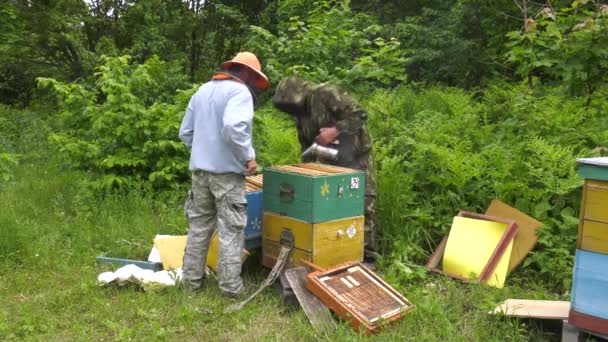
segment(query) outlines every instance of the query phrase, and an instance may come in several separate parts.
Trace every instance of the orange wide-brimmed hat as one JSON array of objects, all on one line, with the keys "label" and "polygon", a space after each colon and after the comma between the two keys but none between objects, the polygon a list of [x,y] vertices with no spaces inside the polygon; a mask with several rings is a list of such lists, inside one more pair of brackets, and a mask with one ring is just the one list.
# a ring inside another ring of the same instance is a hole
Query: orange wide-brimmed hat
[{"label": "orange wide-brimmed hat", "polygon": [[224,62],[221,66],[225,69],[230,69],[231,66],[235,64],[239,64],[247,67],[255,72],[259,76],[256,81],[254,85],[257,88],[264,90],[269,88],[270,84],[268,78],[261,70],[261,65],[256,55],[250,52],[239,52],[232,60]]}]

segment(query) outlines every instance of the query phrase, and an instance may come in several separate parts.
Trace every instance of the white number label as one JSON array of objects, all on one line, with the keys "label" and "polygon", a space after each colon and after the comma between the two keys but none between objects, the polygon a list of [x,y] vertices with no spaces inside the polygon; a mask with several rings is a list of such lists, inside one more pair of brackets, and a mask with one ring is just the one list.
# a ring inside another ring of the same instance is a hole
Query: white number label
[{"label": "white number label", "polygon": [[351,189],[358,189],[359,187],[359,178],[354,177],[352,178],[351,179]]}]

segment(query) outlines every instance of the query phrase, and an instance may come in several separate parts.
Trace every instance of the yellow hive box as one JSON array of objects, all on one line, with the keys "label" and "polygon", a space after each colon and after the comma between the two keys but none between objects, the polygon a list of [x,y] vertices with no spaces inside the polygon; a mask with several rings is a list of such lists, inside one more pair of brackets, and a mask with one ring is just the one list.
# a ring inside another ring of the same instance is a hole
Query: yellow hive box
[{"label": "yellow hive box", "polygon": [[583,191],[583,195],[577,244],[578,249],[604,254],[608,254],[608,182],[589,179],[586,179]]},{"label": "yellow hive box", "polygon": [[293,243],[294,248],[290,257],[289,265],[303,265],[299,259],[308,260],[321,267],[328,267],[347,262],[363,261],[364,233],[364,216],[359,216],[317,223],[310,223],[283,216],[265,212],[263,222],[262,258],[264,266],[271,268],[274,264],[279,254],[281,244],[287,245]]}]

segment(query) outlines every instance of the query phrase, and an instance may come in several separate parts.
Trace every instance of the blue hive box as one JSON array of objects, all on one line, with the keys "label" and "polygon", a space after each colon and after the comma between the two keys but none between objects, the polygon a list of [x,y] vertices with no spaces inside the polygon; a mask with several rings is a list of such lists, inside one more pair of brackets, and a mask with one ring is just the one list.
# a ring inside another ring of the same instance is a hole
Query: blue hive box
[{"label": "blue hive box", "polygon": [[263,175],[258,175],[254,176],[250,176],[246,177],[246,188],[247,210],[248,219],[247,220],[247,224],[244,230],[245,245],[244,247],[249,250],[257,249],[261,248],[262,234],[263,202],[263,194],[262,190],[263,184]]},{"label": "blue hive box", "polygon": [[256,191],[246,193],[248,215],[247,224],[244,230],[245,240],[245,248],[249,250],[259,248],[261,247],[262,226],[263,208],[263,195],[262,191]]},{"label": "blue hive box", "polygon": [[580,250],[576,250],[573,281],[571,301],[572,310],[580,313],[596,317],[601,319],[605,319],[608,327],[608,255],[604,254]]}]

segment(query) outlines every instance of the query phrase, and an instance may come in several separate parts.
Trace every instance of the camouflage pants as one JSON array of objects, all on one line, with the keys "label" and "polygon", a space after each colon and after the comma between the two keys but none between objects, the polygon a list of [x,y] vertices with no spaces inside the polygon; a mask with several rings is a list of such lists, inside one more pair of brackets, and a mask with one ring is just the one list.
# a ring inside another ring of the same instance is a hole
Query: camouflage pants
[{"label": "camouflage pants", "polygon": [[215,228],[217,227],[219,235],[219,251],[217,272],[220,290],[229,295],[237,295],[244,287],[240,276],[241,268],[241,256],[244,240],[243,230],[247,221],[247,204],[245,194],[245,180],[243,175],[229,173],[223,174],[216,174],[203,171],[194,171],[192,175],[192,187],[185,206],[185,213],[189,222],[188,238],[183,263],[183,281],[185,286],[194,291],[201,287],[204,276],[204,271],[210,241]]}]

